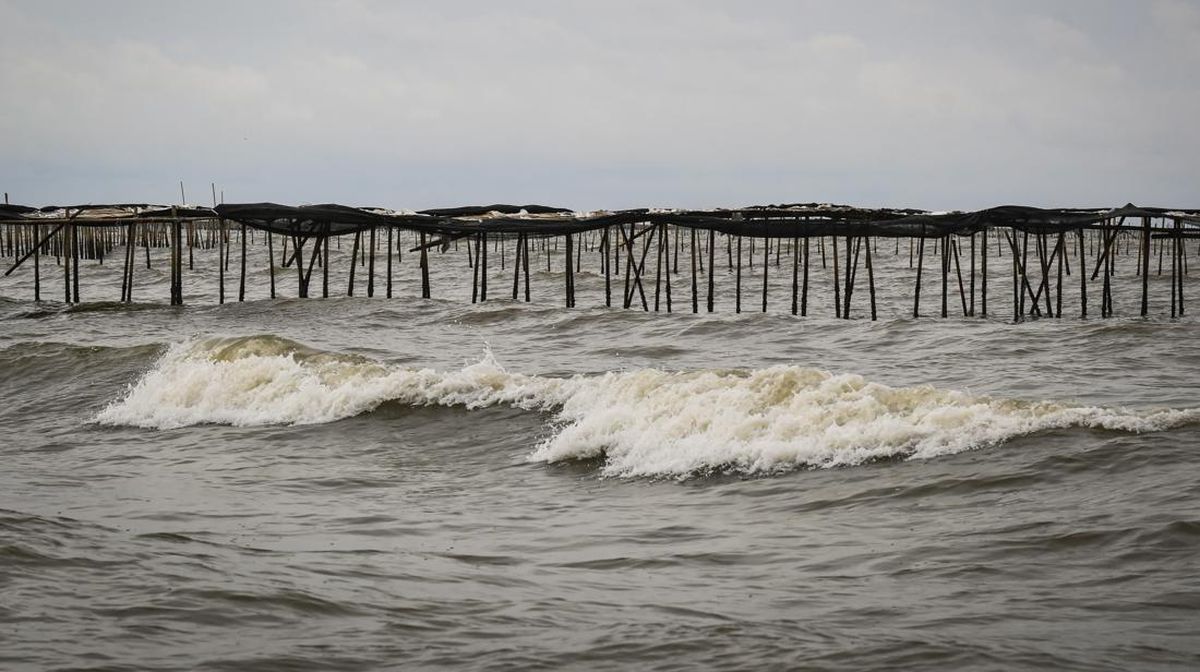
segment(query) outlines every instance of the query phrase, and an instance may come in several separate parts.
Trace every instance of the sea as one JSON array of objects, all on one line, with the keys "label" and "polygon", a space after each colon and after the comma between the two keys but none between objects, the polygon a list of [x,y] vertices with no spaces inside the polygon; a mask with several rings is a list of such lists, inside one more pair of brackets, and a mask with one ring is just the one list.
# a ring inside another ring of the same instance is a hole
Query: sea
[{"label": "sea", "polygon": [[[654,312],[654,252],[643,283],[649,310],[623,308],[624,267],[610,277],[611,308],[594,237],[580,243],[575,307],[567,308],[562,241],[535,244],[530,263],[531,301],[513,300],[513,242],[491,241],[488,301],[472,303],[472,257],[465,240],[430,252],[431,298],[423,300],[411,233],[399,236],[389,299],[385,249],[375,250],[373,297],[361,253],[349,297],[350,237],[331,250],[329,298],[320,298],[324,268],[314,270],[309,299],[297,298],[295,267],[281,268],[280,238],[275,239],[277,298],[269,298],[269,266],[261,232],[249,244],[245,300],[238,301],[239,259],[231,258],[221,305],[218,249],[194,249],[184,277],[184,306],[169,306],[168,250],[138,248],[132,304],[119,303],[122,247],[81,267],[80,304],[64,304],[62,266],[41,256],[43,302],[33,302],[33,274],[27,264],[0,281],[0,670],[168,671],[551,670],[1200,670],[1200,329],[1193,312],[1171,318],[1169,267],[1150,276],[1150,316],[1141,318],[1135,245],[1117,259],[1112,318],[1100,318],[1100,282],[1072,250],[1063,284],[1063,316],[1014,320],[1010,250],[989,239],[989,315],[980,315],[982,276],[962,258],[947,280],[948,317],[941,318],[941,258],[926,250],[919,319],[913,317],[914,270],[908,240],[872,242],[879,319],[871,321],[866,271],[859,266],[849,320],[835,317],[833,254],[811,251],[807,316],[791,315],[792,248],[744,250],[739,314],[732,247],[721,237],[714,258],[715,312],[706,312],[706,270],[698,271],[698,312],[692,313],[692,261],[686,236],[669,242]],[[976,315],[964,317],[956,270],[975,280]],[[1080,317],[1080,280],[1088,283],[1089,317]]]}]

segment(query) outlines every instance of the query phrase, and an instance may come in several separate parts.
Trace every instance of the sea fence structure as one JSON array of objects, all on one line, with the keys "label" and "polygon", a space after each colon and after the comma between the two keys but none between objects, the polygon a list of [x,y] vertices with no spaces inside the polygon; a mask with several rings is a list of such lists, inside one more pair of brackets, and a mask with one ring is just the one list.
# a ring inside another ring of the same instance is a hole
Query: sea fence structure
[{"label": "sea fence structure", "polygon": [[[790,278],[790,297],[776,305],[796,315],[810,314],[810,293],[831,291],[834,317],[850,319],[854,298],[860,299],[855,314],[877,320],[876,271],[881,253],[907,258],[913,317],[921,315],[922,284],[940,283],[939,315],[988,316],[989,284],[1001,281],[1006,317],[1062,317],[1064,295],[1079,293],[1071,312],[1089,316],[1089,290],[1099,297],[1099,316],[1112,317],[1118,258],[1134,262],[1132,276],[1140,283],[1140,316],[1149,315],[1152,259],[1158,276],[1169,274],[1170,316],[1183,316],[1188,241],[1200,237],[1200,210],[1126,206],[1110,209],[1046,209],[1008,205],[972,212],[935,212],[808,203],[707,210],[637,209],[581,213],[555,207],[496,205],[412,211],[351,207],[333,204],[293,206],[252,202],[208,207],[125,204],[34,207],[0,204],[0,252],[10,260],[4,275],[32,273],[32,300],[61,297],[65,303],[79,303],[82,265],[121,263],[121,302],[133,302],[136,268],[151,266],[151,248],[169,251],[170,303],[182,304],[189,271],[195,270],[194,249],[218,251],[217,302],[246,299],[248,245],[265,247],[270,297],[275,299],[277,283],[295,282],[298,297],[330,296],[330,243],[350,247],[347,294],[355,295],[355,265],[367,296],[373,296],[380,273],[389,299],[400,263],[418,264],[421,297],[434,296],[429,270],[440,258],[465,246],[472,302],[487,301],[498,257],[505,276],[503,294],[530,302],[530,264],[555,263],[562,276],[562,299],[567,308],[576,306],[576,276],[585,265],[603,277],[603,305],[636,310],[714,312],[716,283],[732,283],[733,311],[768,309],[768,274]],[[751,274],[762,276],[760,296],[748,287]],[[319,291],[309,287],[318,268]]]}]

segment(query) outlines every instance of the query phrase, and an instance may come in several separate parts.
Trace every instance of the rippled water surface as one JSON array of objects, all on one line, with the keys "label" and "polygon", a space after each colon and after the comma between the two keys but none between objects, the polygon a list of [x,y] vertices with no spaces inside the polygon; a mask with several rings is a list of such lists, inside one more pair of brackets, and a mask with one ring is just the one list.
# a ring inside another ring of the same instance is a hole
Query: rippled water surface
[{"label": "rippled water surface", "polygon": [[[760,314],[761,258],[745,275],[743,314],[732,313],[733,275],[720,267],[718,313],[691,315],[688,259],[681,259],[672,314],[603,308],[604,277],[585,255],[577,309],[563,309],[561,257],[534,259],[532,304],[511,301],[512,268],[494,268],[488,303],[472,305],[465,251],[434,255],[433,300],[421,300],[410,255],[399,262],[393,298],[385,300],[381,261],[375,297],[267,300],[265,264],[252,262],[246,303],[216,304],[215,260],[203,251],[185,281],[187,307],[166,307],[165,260],[138,272],[134,306],[117,305],[119,268],[85,265],[79,306],[31,302],[32,276],[18,272],[0,285],[0,668],[13,670],[736,669],[947,669],[1186,670],[1200,668],[1200,333],[1193,318],[1169,319],[1168,277],[1152,277],[1152,317],[1134,319],[1141,286],[1129,267],[1116,276],[1116,319],[1097,320],[1099,289],[1091,286],[1093,319],[1078,319],[1078,273],[1067,277],[1063,318],[1012,323],[1007,258],[993,258],[992,318],[940,318],[940,276],[927,276],[921,319],[913,319],[907,248],[878,249],[880,321],[868,320],[866,289],[856,290],[851,321],[832,318],[831,270],[815,266],[809,318],[790,316],[790,261],[770,266],[770,313]],[[294,296],[294,269],[278,271],[281,296]],[[347,277],[339,265],[330,285],[343,296]]]}]

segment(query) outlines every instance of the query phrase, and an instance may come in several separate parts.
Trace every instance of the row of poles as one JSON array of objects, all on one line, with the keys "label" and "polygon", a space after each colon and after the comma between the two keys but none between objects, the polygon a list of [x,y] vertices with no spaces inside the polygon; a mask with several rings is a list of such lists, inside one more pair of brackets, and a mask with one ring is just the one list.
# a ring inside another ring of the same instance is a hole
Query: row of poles
[{"label": "row of poles", "polygon": [[[674,311],[671,275],[678,275],[681,245],[690,256],[690,311],[701,312],[700,276],[704,275],[703,303],[708,313],[715,310],[715,270],[719,234],[724,240],[728,269],[734,276],[734,310],[740,313],[743,307],[744,237],[662,223],[612,225],[586,232],[547,236],[529,233],[491,234],[503,271],[509,241],[516,242],[511,299],[530,298],[531,242],[540,242],[550,271],[552,239],[557,252],[559,237],[564,241],[565,306],[576,306],[575,276],[583,264],[582,252],[599,253],[606,307],[616,303],[622,307]],[[150,247],[169,249],[171,305],[183,304],[184,249],[189,270],[194,267],[193,249],[217,248],[219,260],[218,301],[226,301],[226,278],[236,242],[240,259],[236,300],[245,300],[247,247],[255,230],[225,220],[141,219],[98,225],[76,219],[82,213],[67,211],[62,219],[39,222],[6,223],[2,244],[7,255],[18,258],[5,274],[32,260],[35,300],[41,300],[41,256],[53,255],[63,270],[63,298],[68,303],[79,302],[79,269],[83,258],[103,264],[106,255],[117,247],[124,246],[121,302],[132,302],[137,248],[143,247],[146,267],[150,268]],[[1112,282],[1122,241],[1127,249],[1137,236],[1138,274],[1142,278],[1140,315],[1147,316],[1152,243],[1158,240],[1159,274],[1163,271],[1163,254],[1170,248],[1171,316],[1183,315],[1183,279],[1187,272],[1186,239],[1198,236],[1173,219],[1156,228],[1146,216],[1139,230],[1120,221],[1106,220],[1098,228],[1034,234],[1007,228],[992,229],[997,258],[1006,250],[1011,260],[1013,320],[1029,316],[1062,317],[1064,275],[1072,275],[1070,257],[1077,259],[1081,316],[1088,316],[1088,282],[1100,279],[1100,316],[1113,316]],[[815,246],[824,270],[832,260],[835,317],[849,319],[854,295],[865,272],[871,320],[878,317],[874,254],[878,254],[878,236],[797,236],[789,238],[749,238],[749,268],[753,271],[757,244],[762,247],[761,311],[767,312],[771,253],[778,269],[785,247],[791,259],[791,314],[808,315],[810,284],[810,258]],[[988,316],[988,229],[972,235],[909,238],[909,266],[916,269],[912,315],[920,316],[927,247],[931,241],[940,260],[941,317],[949,316],[951,296],[957,292],[963,316]],[[296,268],[299,297],[308,298],[314,268],[321,267],[321,296],[329,297],[329,243],[343,239],[326,228],[305,234],[265,234],[271,297],[276,297],[275,240],[282,237],[278,268]],[[450,238],[408,230],[419,258],[422,298],[431,298],[429,251],[466,241],[468,265],[472,268],[472,302],[488,300],[488,231]],[[378,246],[386,248],[386,296],[393,294],[393,263],[399,264],[403,256],[402,229],[384,225],[354,232],[351,257],[367,268],[367,296],[374,296]],[[347,295],[355,295],[355,265],[350,264]],[[1089,252],[1096,260],[1089,277],[1087,266]],[[651,251],[657,257],[651,270],[646,263]],[[900,238],[896,238],[895,255],[900,253]],[[648,288],[653,281],[652,304]],[[966,256],[959,250],[969,244]]]}]

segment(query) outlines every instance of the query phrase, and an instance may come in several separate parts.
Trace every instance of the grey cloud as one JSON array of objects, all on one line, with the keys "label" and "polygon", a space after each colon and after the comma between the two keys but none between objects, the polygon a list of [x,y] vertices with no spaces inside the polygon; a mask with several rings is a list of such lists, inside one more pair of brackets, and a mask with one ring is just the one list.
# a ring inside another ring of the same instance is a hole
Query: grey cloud
[{"label": "grey cloud", "polygon": [[0,45],[0,141],[5,148],[0,186],[21,202],[173,199],[181,178],[199,195],[215,180],[231,200],[328,201],[413,207],[500,201],[547,202],[585,208],[649,205],[708,206],[791,200],[834,200],[869,205],[972,208],[1012,202],[1052,205],[1115,204],[1126,200],[1195,207],[1194,157],[1200,146],[1197,68],[1200,3],[1181,0],[1136,1],[880,2],[491,2],[403,3],[344,0],[332,2],[22,2],[0,1],[6,38]]}]

